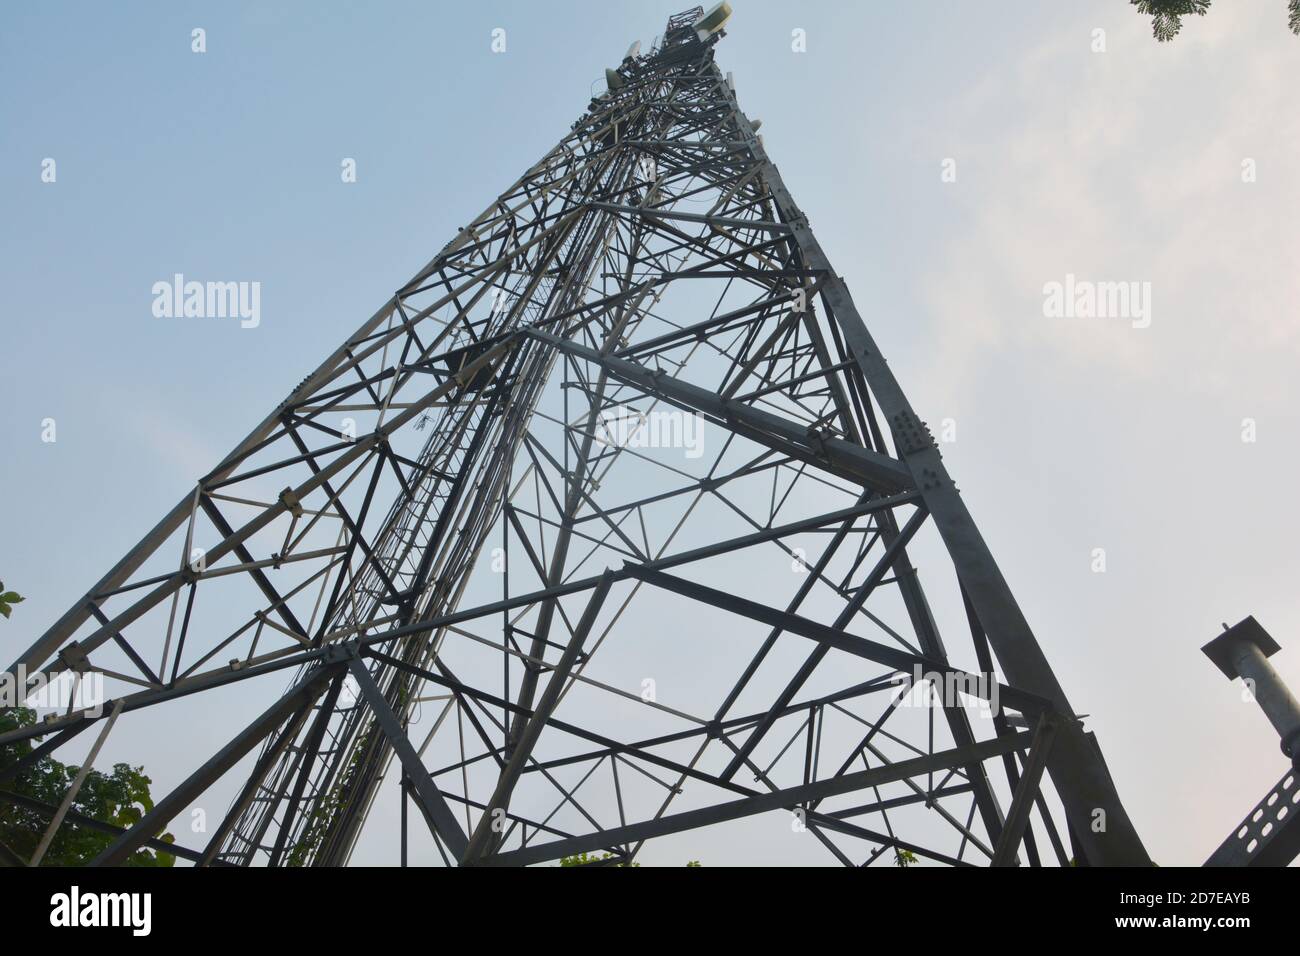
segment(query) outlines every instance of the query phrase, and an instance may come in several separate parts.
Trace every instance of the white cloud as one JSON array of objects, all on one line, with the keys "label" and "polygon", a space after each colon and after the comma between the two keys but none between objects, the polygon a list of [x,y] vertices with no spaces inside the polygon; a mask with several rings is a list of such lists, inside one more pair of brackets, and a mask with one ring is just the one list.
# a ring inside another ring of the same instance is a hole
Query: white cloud
[{"label": "white cloud", "polygon": [[[1300,199],[1300,180],[1288,171],[1300,148],[1300,120],[1288,105],[1296,42],[1280,25],[1232,18],[1218,10],[1188,26],[1174,44],[1156,45],[1137,16],[1109,27],[1109,53],[1093,54],[1087,48],[1088,29],[1068,26],[954,101],[946,116],[965,175],[955,195],[966,213],[962,227],[948,236],[942,261],[960,264],[928,294],[939,332],[940,358],[931,375],[950,385],[971,374],[970,356],[983,349],[1011,350],[1029,359],[1164,384],[1186,381],[1188,369],[1205,369],[1206,377],[1190,376],[1198,387],[1217,392],[1243,376],[1258,382],[1261,361],[1274,366],[1269,379],[1285,379],[1300,347],[1294,304],[1300,302],[1299,237],[1289,214]],[[1098,281],[1149,281],[1153,284],[1154,320],[1151,329],[1136,330],[1120,320],[1050,320],[1041,314],[1043,284],[1069,274]],[[1240,165],[1247,156],[1257,163],[1259,181],[1243,184]]]}]

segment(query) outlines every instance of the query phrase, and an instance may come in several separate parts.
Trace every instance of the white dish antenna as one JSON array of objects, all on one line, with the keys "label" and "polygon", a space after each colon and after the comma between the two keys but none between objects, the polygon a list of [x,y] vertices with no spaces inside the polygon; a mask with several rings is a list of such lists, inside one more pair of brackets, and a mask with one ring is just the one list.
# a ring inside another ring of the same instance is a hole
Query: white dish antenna
[{"label": "white dish antenna", "polygon": [[723,29],[733,12],[730,4],[727,0],[723,0],[699,17],[693,25],[698,39],[702,41]]}]

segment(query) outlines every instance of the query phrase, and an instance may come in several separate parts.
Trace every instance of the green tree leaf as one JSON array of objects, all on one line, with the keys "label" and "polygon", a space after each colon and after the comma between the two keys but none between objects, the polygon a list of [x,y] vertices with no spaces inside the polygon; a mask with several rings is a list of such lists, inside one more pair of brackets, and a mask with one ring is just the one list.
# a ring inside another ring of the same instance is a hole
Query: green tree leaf
[{"label": "green tree leaf", "polygon": [[[70,808],[71,812],[124,827],[136,822],[154,805],[149,791],[150,781],[141,768],[118,762],[109,772],[90,770]],[[6,784],[6,789],[49,806],[58,806],[79,769],[46,756],[20,772]],[[24,860],[30,859],[50,822],[50,815],[0,800],[0,843]],[[87,864],[113,841],[113,836],[67,822],[58,830],[42,862],[42,866],[75,866]],[[33,726],[38,722],[35,710],[21,706],[0,713],[0,733]],[[127,866],[172,867],[176,856],[160,850],[140,849],[125,862]],[[0,746],[0,770],[30,754],[37,738],[32,738]],[[158,838],[165,843],[174,843],[174,836],[165,832]]]}]

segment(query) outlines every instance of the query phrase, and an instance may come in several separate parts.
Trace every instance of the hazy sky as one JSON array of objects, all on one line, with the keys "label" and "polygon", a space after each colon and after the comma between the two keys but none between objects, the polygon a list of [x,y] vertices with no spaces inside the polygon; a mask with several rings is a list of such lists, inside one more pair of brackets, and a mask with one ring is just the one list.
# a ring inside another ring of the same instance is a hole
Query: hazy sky
[{"label": "hazy sky", "polygon": [[[1300,690],[1296,475],[1300,185],[1300,122],[1293,105],[1300,41],[1286,32],[1284,0],[1218,4],[1165,45],[1125,2],[740,3],[717,56],[803,209],[922,418],[956,426],[944,457],[1072,701],[1098,735],[1129,812],[1158,863],[1200,863],[1284,771],[1273,730],[1198,651],[1226,623],[1253,613],[1284,647],[1273,663]],[[0,578],[29,599],[0,628],[6,661],[51,623],[349,332],[566,131],[633,39],[652,39],[679,3],[47,4],[0,7],[0,305],[3,322]],[[162,321],[151,315],[152,284],[178,274],[262,282],[261,324]],[[1044,284],[1077,280],[1150,283],[1150,322],[1044,315]],[[340,183],[342,159],[356,159],[358,182]],[[192,28],[206,29],[207,53],[191,53]],[[507,52],[491,52],[491,30],[506,29]],[[57,421],[57,442],[40,441],[45,418]],[[44,159],[56,160],[57,182],[41,182]],[[791,51],[794,29],[806,30],[807,52]],[[179,777],[151,765],[158,783]]]}]

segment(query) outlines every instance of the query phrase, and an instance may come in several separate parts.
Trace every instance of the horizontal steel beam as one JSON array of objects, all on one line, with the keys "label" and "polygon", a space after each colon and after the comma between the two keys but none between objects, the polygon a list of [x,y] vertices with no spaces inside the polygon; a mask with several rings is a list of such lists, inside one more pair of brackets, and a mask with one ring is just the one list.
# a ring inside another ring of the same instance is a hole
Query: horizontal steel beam
[{"label": "horizontal steel beam", "polygon": [[1050,709],[1050,703],[1042,698],[959,669],[946,662],[930,658],[854,635],[833,627],[676,576],[627,564],[624,570],[647,583],[752,619],[814,641],[820,644],[899,671],[909,672],[918,665],[925,672],[954,676],[975,695],[989,700],[995,688],[1000,704],[1025,714],[1036,715]]},{"label": "horizontal steel beam", "polygon": [[484,859],[480,865],[495,866],[529,865],[580,853],[608,848],[780,809],[792,809],[804,803],[910,778],[937,770],[964,766],[1020,749],[1028,744],[1033,735],[1026,731],[1011,737],[1003,737],[829,779],[662,817],[656,819],[527,847]]},{"label": "horizontal steel beam", "polygon": [[[919,492],[905,492],[891,497],[875,498],[850,507],[788,523],[665,557],[640,566],[649,569],[667,569],[718,556],[828,525],[909,504],[919,498]],[[124,713],[217,687],[298,666],[323,657],[328,649],[318,648],[288,654],[280,658],[234,669],[226,667],[177,681],[174,686],[141,691],[124,697]],[[360,640],[360,646],[366,647],[538,603],[548,598],[579,593],[597,586],[601,576],[597,575],[484,605],[459,610],[368,636]],[[80,711],[0,735],[0,745],[76,728],[78,732],[98,720],[101,715]],[[612,571],[616,581],[628,579],[632,573],[626,568]]]},{"label": "horizontal steel beam", "polygon": [[828,471],[885,493],[907,490],[917,486],[911,472],[903,462],[824,432],[810,431],[808,427],[755,407],[721,397],[716,393],[630,361],[611,356],[568,339],[534,328],[522,332],[565,353],[597,365],[614,377],[647,393],[719,420],[753,440],[787,453],[794,452]]}]

